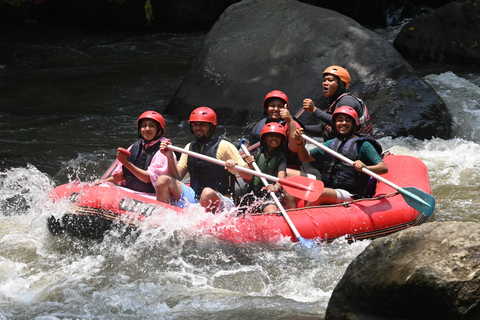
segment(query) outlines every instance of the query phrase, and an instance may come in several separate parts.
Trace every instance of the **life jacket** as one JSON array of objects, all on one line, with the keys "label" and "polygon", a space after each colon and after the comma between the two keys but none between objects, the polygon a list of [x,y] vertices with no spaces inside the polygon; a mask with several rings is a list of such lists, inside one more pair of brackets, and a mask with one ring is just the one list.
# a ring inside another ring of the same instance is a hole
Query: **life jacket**
[{"label": "life jacket", "polygon": [[[288,146],[288,134],[286,139],[283,145],[283,152],[287,160],[287,167],[293,169],[299,170],[302,164],[302,163],[298,157],[297,153],[291,151]],[[252,145],[260,141],[261,130],[267,122],[268,118],[264,118],[257,123],[252,130],[250,138],[249,144]],[[302,128],[306,128],[299,120],[294,117],[293,118]],[[284,126],[285,126],[286,122],[287,121],[281,120],[277,122]]]},{"label": "life jacket", "polygon": [[[270,175],[277,177],[278,173],[278,169],[280,162],[281,157],[285,157],[284,156],[279,149],[278,151],[274,151],[274,154],[270,157],[266,157],[264,152],[258,152],[255,156],[255,162],[259,168],[261,172]],[[260,177],[254,175],[248,185],[248,192],[253,191],[256,195],[260,194],[264,185]],[[266,180],[269,183],[273,183],[273,181]]]},{"label": "life jacket", "polygon": [[[234,194],[235,180],[235,175],[232,174],[222,166],[214,163],[191,156],[189,156],[187,162],[188,171],[190,175],[190,185],[195,192],[197,199],[199,198],[204,188],[209,187],[217,191],[223,195]],[[195,141],[190,143],[190,150],[216,159],[216,155],[219,143],[223,139],[220,137],[216,137],[216,138],[208,142],[202,150],[201,145]]]},{"label": "life jacket", "polygon": [[257,123],[252,130],[249,141],[249,144],[252,145],[260,141],[260,137],[262,128],[264,127],[268,118],[264,118],[258,122]]},{"label": "life jacket", "polygon": [[[370,177],[366,174],[357,170],[343,161],[328,153],[325,153],[322,167],[321,178],[325,185],[325,187],[343,189],[361,197],[369,195],[367,188]],[[379,143],[369,135],[364,135],[346,140],[337,138],[330,144],[330,148],[353,161],[359,160],[358,150],[360,141],[369,141],[381,155],[382,149]]]},{"label": "life jacket", "polygon": [[[154,156],[159,149],[161,142],[161,140],[145,149],[141,139],[135,142],[132,146],[130,150],[131,154],[127,159],[131,163],[140,169],[147,170]],[[139,179],[129,170],[123,165],[123,178],[124,178],[126,187],[133,190],[150,193],[155,193],[155,188],[151,182],[144,182]]]},{"label": "life jacket", "polygon": [[[334,111],[339,100],[343,97],[347,95],[351,96],[357,100],[360,104],[363,110],[363,115],[359,116],[360,128],[357,133],[364,134],[368,134],[373,136],[373,124],[369,113],[366,105],[363,100],[355,96],[350,93],[343,93],[324,111],[332,115]],[[322,124],[323,128],[324,136],[325,141],[334,138],[331,126],[324,123]]]}]

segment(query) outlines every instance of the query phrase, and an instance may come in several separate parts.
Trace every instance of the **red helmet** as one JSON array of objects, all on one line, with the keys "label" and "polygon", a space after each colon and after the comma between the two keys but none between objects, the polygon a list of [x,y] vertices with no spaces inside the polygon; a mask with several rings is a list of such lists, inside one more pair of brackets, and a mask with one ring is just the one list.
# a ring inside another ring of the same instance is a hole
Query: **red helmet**
[{"label": "red helmet", "polygon": [[332,115],[332,122],[336,121],[334,120],[337,114],[345,114],[353,118],[357,126],[359,126],[360,125],[357,112],[356,111],[356,110],[349,106],[341,106],[336,109],[335,110]]},{"label": "red helmet", "polygon": [[140,115],[137,121],[137,128],[141,129],[140,128],[142,119],[150,119],[154,120],[159,123],[160,127],[163,129],[163,133],[165,133],[166,124],[164,119],[162,115],[160,113],[153,111],[146,111]]},{"label": "red helmet", "polygon": [[189,119],[189,123],[198,121],[201,122],[209,122],[213,124],[215,127],[217,124],[217,116],[215,112],[210,108],[204,106],[197,108],[192,111],[192,112]]},{"label": "red helmet", "polygon": [[323,72],[323,76],[324,78],[326,74],[331,74],[337,76],[345,85],[345,89],[347,89],[348,88],[351,81],[351,79],[350,75],[346,69],[342,67],[333,65],[335,66],[330,66]]},{"label": "red helmet", "polygon": [[289,103],[287,95],[283,92],[279,90],[274,90],[270,92],[265,96],[265,97],[263,105],[265,110],[266,108],[266,103],[268,99],[274,98],[278,98],[284,100],[287,106],[287,109],[289,109]]},{"label": "red helmet", "polygon": [[263,126],[262,131],[261,129],[260,139],[262,139],[263,134],[272,133],[277,133],[283,135],[284,139],[286,139],[286,131],[284,126],[279,123],[275,122],[269,122]]}]

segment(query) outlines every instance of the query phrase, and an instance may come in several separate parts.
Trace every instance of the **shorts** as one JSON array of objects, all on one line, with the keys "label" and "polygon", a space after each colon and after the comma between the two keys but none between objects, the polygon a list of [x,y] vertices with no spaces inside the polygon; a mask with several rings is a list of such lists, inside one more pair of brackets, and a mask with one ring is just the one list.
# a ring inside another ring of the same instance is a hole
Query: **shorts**
[{"label": "shorts", "polygon": [[234,207],[235,207],[235,203],[234,205],[233,200],[223,195],[221,195],[222,197],[222,202],[220,206],[220,210],[229,210]]},{"label": "shorts", "polygon": [[184,208],[188,206],[190,204],[194,204],[198,203],[194,190],[190,187],[186,185],[182,182],[182,193],[179,199],[173,203],[173,205],[179,207]]},{"label": "shorts", "polygon": [[[173,205],[179,207],[184,208],[188,206],[190,204],[195,204],[199,203],[199,201],[194,190],[190,187],[186,185],[182,182],[182,193],[180,197]],[[234,207],[234,204],[232,200],[227,197],[223,195],[221,195],[220,194],[221,198],[220,210],[229,210]]]}]

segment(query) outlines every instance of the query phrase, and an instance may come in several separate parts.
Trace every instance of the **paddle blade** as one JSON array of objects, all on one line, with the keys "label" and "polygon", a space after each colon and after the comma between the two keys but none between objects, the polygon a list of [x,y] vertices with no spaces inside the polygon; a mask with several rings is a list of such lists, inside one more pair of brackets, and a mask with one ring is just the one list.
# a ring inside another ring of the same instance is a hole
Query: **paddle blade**
[{"label": "paddle blade", "polygon": [[302,237],[298,237],[297,239],[300,244],[305,247],[309,249],[316,247],[316,243],[314,241],[306,239]]},{"label": "paddle blade", "polygon": [[131,155],[131,152],[128,150],[124,148],[120,147],[119,148],[118,146],[117,151],[128,157],[129,156]]},{"label": "paddle blade", "polygon": [[283,187],[286,192],[293,196],[297,198],[303,199],[309,202],[313,202],[317,200],[321,195],[324,189],[324,185],[322,181],[318,180],[310,179],[305,177],[299,176],[295,176],[293,177],[283,178],[278,181]]},{"label": "paddle blade", "polygon": [[405,201],[412,207],[418,211],[424,214],[428,217],[433,213],[435,206],[435,199],[432,195],[425,192],[417,188],[413,187],[407,187],[403,188],[399,188],[397,189],[402,195]]}]

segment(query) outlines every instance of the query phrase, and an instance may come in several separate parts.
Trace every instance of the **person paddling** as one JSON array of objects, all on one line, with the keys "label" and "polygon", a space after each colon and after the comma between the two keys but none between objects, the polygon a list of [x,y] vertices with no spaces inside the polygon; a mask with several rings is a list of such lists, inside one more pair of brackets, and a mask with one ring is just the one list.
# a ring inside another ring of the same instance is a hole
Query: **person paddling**
[{"label": "person paddling", "polygon": [[[236,165],[248,167],[247,163],[243,160],[238,150],[233,144],[214,134],[217,127],[217,114],[210,108],[203,106],[192,111],[189,118],[190,130],[195,136],[195,140],[185,146],[186,150],[209,156],[226,162],[226,166],[224,167],[183,153],[176,168],[179,176],[162,176],[157,181],[157,190],[163,191],[158,195],[160,201],[174,204],[186,200],[191,203],[199,203],[208,210],[214,212],[227,206],[233,206],[232,196],[233,198],[237,172],[232,168]],[[181,182],[186,173],[190,173],[190,187]],[[251,174],[240,171],[240,176],[247,180],[251,180]],[[161,144],[161,150],[167,149],[171,142],[167,141]]]},{"label": "person paddling", "polygon": [[[281,179],[286,177],[287,161],[283,152],[283,145],[286,139],[285,129],[281,124],[274,122],[265,124],[260,135],[261,143],[261,147],[255,151],[254,155],[247,156],[245,159],[250,168],[254,169],[253,163],[256,163],[261,172],[277,177]],[[239,204],[239,208],[245,208],[245,212],[274,212],[279,210],[274,200],[270,195],[270,192],[279,193],[283,190],[282,186],[279,182],[275,183],[267,180],[269,184],[265,187],[259,176],[253,176],[247,185],[247,194],[243,196]]]},{"label": "person paddling", "polygon": [[128,149],[130,156],[125,152],[118,151],[117,158],[120,163],[113,172],[114,173],[104,181],[116,183],[136,191],[148,193],[156,193],[155,186],[158,178],[163,175],[176,175],[176,159],[172,152],[161,152],[160,147],[161,143],[168,140],[164,136],[166,126],[164,118],[159,112],[149,110],[140,115],[137,121],[137,126],[139,139],[132,145]]},{"label": "person paddling", "polygon": [[298,130],[293,134],[293,138],[299,143],[297,151],[300,159],[305,162],[317,162],[321,168],[321,179],[324,183],[325,187],[321,195],[317,201],[307,203],[308,206],[323,204],[342,203],[357,198],[369,196],[368,184],[369,176],[361,171],[364,167],[377,174],[383,174],[388,172],[388,168],[380,156],[381,150],[381,146],[369,135],[365,135],[358,133],[360,125],[356,111],[352,108],[348,106],[341,106],[334,111],[332,118],[333,128],[336,138],[326,141],[324,145],[349,158],[353,161],[353,167],[336,158],[332,155],[317,147],[311,150],[306,149],[301,136],[301,132]]}]

